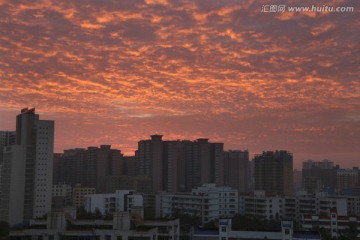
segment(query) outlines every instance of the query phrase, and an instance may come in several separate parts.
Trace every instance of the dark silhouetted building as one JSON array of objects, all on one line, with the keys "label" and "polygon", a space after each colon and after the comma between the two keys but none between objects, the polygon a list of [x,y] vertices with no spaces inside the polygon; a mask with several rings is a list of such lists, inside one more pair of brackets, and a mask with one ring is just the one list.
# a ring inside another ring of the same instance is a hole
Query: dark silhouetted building
[{"label": "dark silhouetted building", "polygon": [[249,151],[231,150],[228,151],[224,151],[224,184],[238,190],[241,193],[250,192],[250,170]]},{"label": "dark silhouetted building", "polygon": [[302,178],[303,186],[305,190],[309,193],[315,193],[319,191],[324,191],[333,192],[336,187],[337,171],[339,168],[339,166],[334,166],[334,163],[328,160],[316,161],[309,160],[304,162],[303,161]]},{"label": "dark silhouetted building", "polygon": [[151,139],[139,141],[136,155],[139,167],[138,175],[143,175],[149,177],[153,183],[153,192],[166,191],[172,192],[183,191],[188,191],[205,183],[215,183],[222,186],[224,182],[223,169],[223,143],[211,143],[206,139],[198,139],[195,141],[181,140],[173,141],[163,141],[161,135],[152,135]]},{"label": "dark silhouetted building", "polygon": [[338,169],[336,173],[336,182],[337,180],[336,187],[338,192],[340,193],[349,195],[349,194],[353,195],[354,189],[358,189],[359,187],[359,168],[355,167],[351,169]]},{"label": "dark silhouetted building", "polygon": [[123,163],[122,160],[123,156],[120,150],[112,149],[110,145],[102,145],[99,147],[89,147],[85,150],[80,148],[76,149],[65,150],[61,156],[59,162],[59,169],[61,172],[56,184],[63,183],[69,184],[73,186],[80,184],[84,187],[96,188],[97,193],[102,193],[106,191],[108,183],[107,182],[109,176],[120,176],[122,172],[122,167]]},{"label": "dark silhouetted building", "polygon": [[287,151],[282,150],[278,151],[265,151],[261,154],[255,156],[253,160],[254,164],[255,190],[264,190],[266,194],[273,195],[283,195],[281,196],[291,195],[293,192],[293,154]]},{"label": "dark silhouetted building", "polygon": [[150,140],[143,140],[139,141],[137,155],[139,163],[139,175],[143,175],[148,177],[152,179],[152,187],[154,192],[156,192],[164,190],[163,183],[164,159],[163,146],[162,135],[152,135]]}]

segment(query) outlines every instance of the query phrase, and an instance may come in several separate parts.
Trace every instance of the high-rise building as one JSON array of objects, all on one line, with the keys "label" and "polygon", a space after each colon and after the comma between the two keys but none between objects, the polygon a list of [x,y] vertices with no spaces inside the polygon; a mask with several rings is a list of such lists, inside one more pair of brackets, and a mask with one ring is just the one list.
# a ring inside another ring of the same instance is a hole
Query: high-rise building
[{"label": "high-rise building", "polygon": [[31,219],[43,216],[48,213],[51,209],[52,182],[53,160],[54,134],[54,121],[44,120],[39,120],[39,115],[35,113],[35,109],[30,109],[26,108],[21,110],[21,114],[18,115],[16,121],[16,145],[5,147],[2,171],[0,212],[0,220],[7,221],[10,225],[27,222]]},{"label": "high-rise building", "polygon": [[139,141],[137,155],[139,163],[139,175],[144,175],[149,177],[152,179],[153,187],[154,192],[162,191],[164,189],[163,184],[163,176],[164,178],[163,169],[164,164],[163,155],[163,146],[162,135],[152,135],[150,140],[143,140]]},{"label": "high-rise building", "polygon": [[338,169],[336,173],[337,186],[337,190],[340,192],[348,191],[355,188],[359,187],[359,169],[355,167],[352,169]]},{"label": "high-rise building", "polygon": [[231,150],[228,151],[224,151],[224,184],[238,190],[241,193],[248,192],[250,189],[250,172],[249,151]]},{"label": "high-rise building", "polygon": [[298,191],[302,189],[302,171],[297,169],[294,169],[293,174],[293,185],[294,191]]},{"label": "high-rise building", "polygon": [[77,184],[83,184],[85,180],[84,179],[84,173],[88,167],[85,163],[85,154],[86,150],[82,148],[76,148],[74,149],[69,149],[64,151],[59,158],[55,157],[55,164],[58,168],[54,168],[54,172],[56,171],[58,172],[58,176],[54,182],[54,185],[65,183],[74,186]]},{"label": "high-rise building", "polygon": [[152,135],[151,139],[139,141],[136,155],[139,166],[138,175],[143,175],[152,179],[153,185],[153,192],[163,191],[164,190],[172,192],[183,191],[190,191],[194,188],[206,183],[215,183],[222,186],[224,182],[223,169],[223,143],[211,143],[206,139],[198,139],[195,141],[182,140],[170,141],[163,141],[161,135]]},{"label": "high-rise building", "polygon": [[[1,170],[3,161],[3,157],[4,147],[10,146],[15,144],[16,131],[0,131],[0,186],[1,184]],[[0,193],[0,198],[1,196],[1,192]],[[1,198],[0,200],[1,202]],[[0,190],[1,191],[1,188]]]},{"label": "high-rise building", "polygon": [[136,156],[123,156],[123,163],[121,167],[121,175],[134,176],[138,175],[137,174],[137,168],[138,164]]},{"label": "high-rise building", "polygon": [[339,167],[337,164],[335,167],[333,162],[328,160],[316,161],[309,160],[304,162],[303,161],[302,176],[302,180],[303,188],[309,193],[315,193],[319,191],[328,191],[332,192],[336,187],[336,174]]},{"label": "high-rise building", "polygon": [[[181,169],[180,164],[184,162],[184,156],[182,147],[183,145],[181,141],[165,141],[164,144],[164,177],[163,175],[164,190],[166,190],[170,192],[176,192],[179,190],[180,186],[179,177],[181,173]],[[180,159],[181,155],[183,157]]]},{"label": "high-rise building", "polygon": [[102,145],[99,147],[89,147],[86,149],[79,148],[66,150],[65,149],[59,160],[59,165],[60,175],[56,184],[65,183],[74,186],[80,184],[85,187],[90,187],[95,188],[98,193],[106,192],[107,185],[107,180],[109,176],[120,176],[122,172],[122,167],[123,163],[122,160],[123,156],[120,150],[112,149],[110,145]]},{"label": "high-rise building", "polygon": [[14,131],[0,131],[0,165],[2,164],[3,160],[3,155],[4,147],[8,146],[13,145],[15,144],[16,136],[16,132]]},{"label": "high-rise building", "polygon": [[192,189],[203,185],[207,183],[215,183],[220,186],[224,186],[223,163],[223,143],[210,143],[206,138],[202,138],[195,141],[189,142],[186,146],[186,169],[185,173],[186,179],[186,185],[185,189],[189,192]]},{"label": "high-rise building", "polygon": [[255,190],[264,190],[266,194],[275,195],[291,195],[293,192],[293,155],[287,151],[281,150],[279,151],[265,151],[261,154],[255,156],[253,160],[254,162],[255,186]]},{"label": "high-rise building", "polygon": [[62,154],[60,153],[54,153],[53,160],[53,184],[55,185],[60,184],[61,180],[60,178],[61,178],[62,169],[60,168],[62,167],[61,162]]}]

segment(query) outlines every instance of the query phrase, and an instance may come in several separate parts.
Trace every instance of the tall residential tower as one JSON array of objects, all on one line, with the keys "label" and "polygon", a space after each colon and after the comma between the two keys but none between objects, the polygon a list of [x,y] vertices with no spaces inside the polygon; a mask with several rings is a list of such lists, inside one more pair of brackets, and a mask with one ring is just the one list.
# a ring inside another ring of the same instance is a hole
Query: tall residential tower
[{"label": "tall residential tower", "polygon": [[267,151],[255,156],[253,160],[254,162],[255,184],[255,190],[264,190],[267,194],[274,195],[291,195],[293,192],[293,155],[287,151],[282,150],[278,151]]},{"label": "tall residential tower", "polygon": [[34,218],[41,217],[48,213],[51,209],[52,181],[53,156],[54,138],[54,121],[43,120],[39,120],[39,115],[35,113],[35,109],[30,109],[26,108],[21,110],[21,114],[16,117],[16,140],[15,145],[9,146],[4,149],[2,173],[2,179],[0,187],[1,192],[0,213],[0,221],[6,221],[11,225],[21,223],[25,223]]}]

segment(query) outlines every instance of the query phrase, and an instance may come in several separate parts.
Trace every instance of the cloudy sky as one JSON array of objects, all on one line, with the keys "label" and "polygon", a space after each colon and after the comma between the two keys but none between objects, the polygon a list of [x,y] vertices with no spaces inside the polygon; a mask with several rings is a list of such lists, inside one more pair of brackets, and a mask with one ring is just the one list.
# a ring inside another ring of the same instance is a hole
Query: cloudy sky
[{"label": "cloudy sky", "polygon": [[[225,142],[225,149],[247,149],[253,154],[266,150],[285,149],[294,153],[295,166],[300,166],[301,161],[309,159],[320,160],[327,158],[345,166],[359,165],[360,155],[360,16],[360,1],[264,0],[124,0],[11,1],[0,0],[0,130],[15,130],[15,115],[24,107],[35,107],[42,119],[54,119],[56,126],[55,148],[57,152],[70,148],[111,144],[130,156],[137,147],[137,142],[155,133],[163,134],[165,140],[207,138],[214,142]],[[262,6],[271,4],[294,6],[352,6],[355,10],[351,13],[308,12],[294,13],[287,11],[281,13],[261,12]]]}]

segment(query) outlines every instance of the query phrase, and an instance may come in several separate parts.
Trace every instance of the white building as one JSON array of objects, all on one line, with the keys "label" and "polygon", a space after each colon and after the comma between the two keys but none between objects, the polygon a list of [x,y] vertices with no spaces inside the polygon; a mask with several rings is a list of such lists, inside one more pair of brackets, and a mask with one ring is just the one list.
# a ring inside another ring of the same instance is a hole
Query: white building
[{"label": "white building", "polygon": [[270,220],[279,220],[283,218],[283,204],[284,198],[277,196],[265,196],[265,191],[258,190],[253,193],[255,194],[248,196],[240,196],[240,202],[244,205],[239,209],[242,209],[244,215],[251,216],[255,216]]},{"label": "white building", "polygon": [[219,187],[214,184],[203,184],[205,185],[192,190],[192,193],[162,193],[160,197],[161,205],[161,217],[169,217],[178,214],[184,214],[195,215],[200,216],[203,224],[220,218],[221,217],[232,217],[237,214],[239,209],[238,200],[238,191],[229,187]]},{"label": "white building", "polygon": [[93,212],[100,211],[101,214],[105,215],[120,211],[126,211],[130,212],[134,209],[138,209],[139,207],[143,208],[143,196],[140,194],[132,190],[116,190],[116,192],[114,193],[100,194],[96,194],[86,195],[84,199],[85,199],[85,211],[95,213]]},{"label": "white building", "polygon": [[[358,233],[360,232],[360,217],[339,216],[337,211],[334,207],[334,209],[329,210],[329,216],[309,215],[304,215],[302,219],[301,226],[304,230],[308,230],[310,231],[316,229],[323,229],[328,232],[328,233],[332,238],[336,238],[342,235],[349,229],[351,225],[354,226]],[[360,236],[360,234],[357,234],[358,239]]]},{"label": "white building", "polygon": [[264,191],[255,191],[253,195],[243,195],[239,196],[239,201],[241,204],[240,209],[243,211],[240,213],[250,216],[256,216],[264,219],[271,220],[291,219],[293,221],[300,222],[303,215],[318,215],[325,216],[329,215],[329,209],[335,208],[338,209],[338,213],[343,216],[354,215],[358,215],[359,203],[359,198],[355,197],[337,196],[330,196],[326,194],[320,193],[316,195],[306,195],[305,191],[293,196],[282,197],[276,196],[265,196]]},{"label": "white building", "polygon": [[16,127],[16,143],[15,145],[4,148],[4,158],[2,170],[1,193],[0,220],[7,221],[11,225],[27,222],[33,218],[41,217],[51,211],[52,184],[53,152],[54,140],[54,121],[39,120],[39,115],[35,113],[35,109],[28,109],[26,108],[21,110],[21,114],[17,116]]}]

